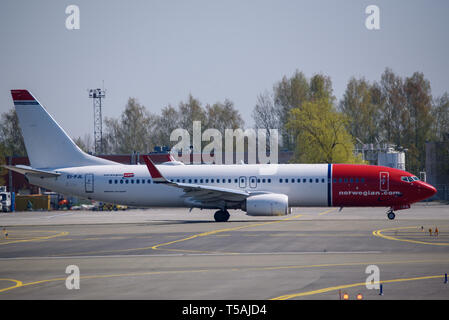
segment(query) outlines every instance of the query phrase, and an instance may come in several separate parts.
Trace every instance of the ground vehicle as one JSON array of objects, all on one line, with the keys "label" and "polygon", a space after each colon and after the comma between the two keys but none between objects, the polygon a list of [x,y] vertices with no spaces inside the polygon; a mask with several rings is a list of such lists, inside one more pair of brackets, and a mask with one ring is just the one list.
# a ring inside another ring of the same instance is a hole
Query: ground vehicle
[{"label": "ground vehicle", "polygon": [[0,210],[4,212],[12,211],[11,210],[11,193],[6,191],[6,186],[0,186]]}]

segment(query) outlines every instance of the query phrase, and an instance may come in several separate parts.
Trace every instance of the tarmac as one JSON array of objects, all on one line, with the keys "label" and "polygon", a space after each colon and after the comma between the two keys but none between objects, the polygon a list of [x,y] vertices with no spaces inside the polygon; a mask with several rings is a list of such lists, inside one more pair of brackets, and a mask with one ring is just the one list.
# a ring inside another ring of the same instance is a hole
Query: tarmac
[{"label": "tarmac", "polygon": [[[1,236],[0,243],[0,299],[109,299],[266,300],[270,299],[281,300],[299,299],[338,300],[346,293],[351,301],[360,293],[364,300],[429,299],[449,299],[449,284],[445,283],[445,274],[449,272],[449,205],[438,203],[420,203],[407,210],[396,211],[396,220],[387,220],[385,208],[304,208],[294,208],[291,215],[270,217],[251,217],[240,211],[231,211],[231,219],[225,223],[214,223],[212,210],[168,208],[160,209],[136,209],[116,212],[66,211],[4,213],[0,215]],[[77,271],[79,271],[79,290],[75,285]]]}]

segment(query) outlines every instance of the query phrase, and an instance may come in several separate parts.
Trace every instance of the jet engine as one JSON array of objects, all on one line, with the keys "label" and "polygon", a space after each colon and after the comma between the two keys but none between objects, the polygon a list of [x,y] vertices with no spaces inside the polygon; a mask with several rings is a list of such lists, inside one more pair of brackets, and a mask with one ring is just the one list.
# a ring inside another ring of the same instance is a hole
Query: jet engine
[{"label": "jet engine", "polygon": [[246,199],[246,209],[247,215],[254,216],[275,216],[286,215],[289,213],[288,200],[288,196],[284,194],[261,194],[251,196]]}]

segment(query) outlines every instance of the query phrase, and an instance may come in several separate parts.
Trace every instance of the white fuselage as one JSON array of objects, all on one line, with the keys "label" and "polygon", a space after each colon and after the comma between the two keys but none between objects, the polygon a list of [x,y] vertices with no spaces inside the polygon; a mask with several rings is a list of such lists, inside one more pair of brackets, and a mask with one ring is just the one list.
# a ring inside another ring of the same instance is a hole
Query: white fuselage
[{"label": "white fuselage", "polygon": [[[234,190],[244,190],[250,192],[258,191],[284,194],[288,196],[289,206],[328,206],[328,164],[295,164],[273,165],[242,165],[161,165],[157,166],[166,179],[176,182],[218,187]],[[64,194],[68,194],[99,201],[135,206],[154,207],[190,207],[186,200],[183,190],[167,185],[154,183],[145,165],[98,165],[67,168],[57,168],[51,169],[62,174],[58,177],[43,179],[29,176],[30,183]]]}]

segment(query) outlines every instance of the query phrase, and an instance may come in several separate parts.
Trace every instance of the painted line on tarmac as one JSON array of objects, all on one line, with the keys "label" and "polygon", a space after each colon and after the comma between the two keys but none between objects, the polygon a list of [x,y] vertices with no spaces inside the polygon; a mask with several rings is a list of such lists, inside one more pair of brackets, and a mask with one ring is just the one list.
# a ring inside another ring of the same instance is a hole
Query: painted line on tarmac
[{"label": "painted line on tarmac", "polygon": [[51,219],[57,217],[65,216],[74,214],[77,212],[75,211],[69,211],[69,212],[61,214],[51,215],[53,216],[40,217],[43,219]]},{"label": "painted line on tarmac", "polygon": [[[302,214],[298,214],[290,217],[279,220],[253,224],[231,228],[227,228],[210,231],[197,234],[184,238],[168,242],[155,245],[150,248],[156,250],[161,250],[161,247],[167,246],[173,244],[190,240],[206,236],[213,235],[224,232],[235,231],[248,228],[265,225],[278,223],[286,221],[295,219],[303,216]],[[334,210],[336,208],[332,208],[321,213],[327,213]],[[178,250],[176,249],[169,249],[172,250]],[[162,250],[167,250],[166,248]]]},{"label": "painted line on tarmac", "polygon": [[408,239],[403,239],[391,236],[385,235],[381,232],[397,230],[411,229],[415,229],[419,230],[420,227],[416,226],[411,226],[413,227],[405,227],[391,228],[376,230],[372,232],[373,235],[382,238],[389,240],[407,242],[412,243],[429,245],[442,246],[449,246],[449,243],[439,242],[440,243],[434,242],[429,242],[416,240]]},{"label": "painted line on tarmac", "polygon": [[[230,254],[240,254],[235,252],[210,251],[205,251],[185,249],[160,248],[169,245],[190,240],[193,239],[226,232],[239,230],[259,226],[283,222],[288,220],[292,220],[298,218],[302,216],[302,213],[297,215],[291,216],[280,220],[270,221],[260,223],[256,223],[237,227],[219,229],[215,230],[192,235],[188,237],[175,240],[168,242],[157,244],[152,246],[137,248],[122,249],[110,250],[105,250],[88,252],[74,253],[73,255],[100,254],[102,253],[127,252],[149,250],[162,250],[178,252],[191,253],[207,253]],[[325,212],[335,210],[334,208],[324,211]],[[54,255],[57,256],[62,256],[60,255]]]},{"label": "painted line on tarmac", "polygon": [[355,254],[381,254],[382,251],[325,251],[312,252],[314,251],[306,252],[251,252],[229,253],[222,252],[212,253],[183,253],[163,254],[159,253],[155,254],[129,255],[96,255],[74,256],[38,256],[20,257],[0,258],[0,261],[19,260],[35,260],[80,259],[117,258],[140,258],[173,257],[203,256],[222,256],[237,255],[242,256],[273,255],[332,255],[339,254],[343,255],[346,254],[350,255]]},{"label": "painted line on tarmac", "polygon": [[[357,283],[337,286],[331,287],[310,291],[300,293],[290,294],[285,295],[270,299],[271,300],[285,300],[294,298],[307,296],[334,291],[344,289],[362,286],[366,286],[366,282],[360,282],[362,283]],[[444,275],[442,274],[440,275],[426,276],[410,278],[404,278],[388,280],[384,280],[371,283],[373,284],[395,283],[400,282],[413,281],[420,280],[435,279],[439,278],[444,279]]]},{"label": "painted line on tarmac", "polygon": [[56,233],[56,234],[48,236],[32,237],[34,238],[27,239],[15,240],[3,242],[0,242],[0,245],[3,245],[15,243],[30,242],[46,240],[51,239],[58,237],[66,236],[70,233],[69,232],[49,231],[41,230],[37,230],[35,231],[27,231],[30,232],[39,232]]},{"label": "painted line on tarmac", "polygon": [[[376,262],[360,262],[352,263],[330,264],[305,265],[293,266],[258,267],[233,267],[229,268],[207,269],[182,270],[164,271],[158,271],[134,273],[108,274],[98,275],[81,276],[80,279],[100,279],[124,277],[133,277],[154,275],[175,274],[203,273],[226,272],[259,271],[290,270],[298,269],[317,268],[348,266],[355,266],[377,264],[375,265],[396,264],[431,263],[449,263],[449,259],[443,260],[412,260]],[[66,281],[66,277],[56,278],[41,280],[25,283],[12,279],[4,279],[16,282],[16,285],[8,288],[1,289],[0,292],[8,292],[14,289],[29,286],[52,282]],[[365,285],[366,282],[328,288],[296,294],[285,295],[273,299],[283,298],[288,297],[288,299],[301,295],[308,295],[330,291],[336,290],[353,286]],[[396,280],[388,280],[386,281],[381,281],[381,283],[393,282]],[[443,275],[438,276],[431,276],[434,277],[443,277]]]},{"label": "painted line on tarmac", "polygon": [[12,279],[0,278],[0,281],[4,281],[13,282],[16,284],[13,286],[11,286],[6,288],[0,289],[0,293],[6,291],[14,289],[22,286],[24,284],[20,281],[15,279]]}]

